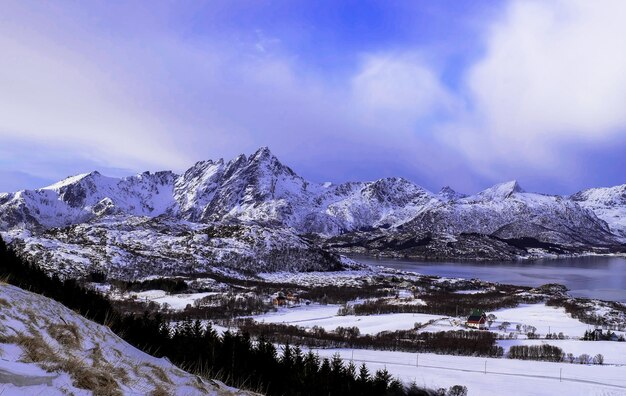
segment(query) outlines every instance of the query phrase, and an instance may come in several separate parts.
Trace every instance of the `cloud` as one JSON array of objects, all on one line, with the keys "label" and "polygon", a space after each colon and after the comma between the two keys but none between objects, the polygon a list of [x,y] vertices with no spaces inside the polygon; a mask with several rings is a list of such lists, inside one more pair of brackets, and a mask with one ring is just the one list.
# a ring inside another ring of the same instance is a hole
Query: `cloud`
[{"label": "cloud", "polygon": [[388,125],[390,121],[413,124],[424,118],[430,118],[443,111],[451,111],[455,101],[454,97],[443,85],[440,78],[431,66],[418,55],[409,53],[405,54],[387,54],[367,55],[361,69],[352,80],[352,92],[355,103],[370,120],[375,121]]},{"label": "cloud", "polygon": [[622,16],[626,13],[626,3],[619,1],[588,2],[575,0],[556,1],[512,1],[504,14],[487,29],[484,55],[466,73],[466,97],[472,109],[441,128],[443,139],[466,155],[479,171],[494,177],[514,167],[528,168],[529,172],[544,171],[562,178],[566,167],[579,166],[573,152],[561,150],[566,144],[593,145],[624,134],[626,126],[626,113],[623,108],[626,98],[626,48],[623,43],[626,31]]},{"label": "cloud", "polygon": [[148,114],[138,104],[132,92],[127,91],[123,85],[108,73],[106,66],[96,64],[82,54],[27,29],[11,29],[5,26],[0,32],[0,49],[3,55],[0,60],[0,137],[5,140],[11,138],[55,144],[64,143],[66,147],[74,147],[75,154],[86,154],[104,162],[112,163],[123,161],[133,166],[153,166],[161,161],[175,163],[180,161],[176,153],[167,150],[165,142],[170,139],[154,114]]},{"label": "cloud", "polygon": [[[39,23],[5,24],[0,29],[0,49],[4,55],[0,60],[0,142],[6,146],[28,146],[42,150],[44,159],[28,154],[12,158],[10,166],[19,170],[36,168],[48,177],[64,177],[69,163],[83,171],[86,166],[141,170],[170,168],[180,171],[197,160],[250,152],[262,145],[269,145],[288,163],[301,168],[308,177],[336,180],[385,176],[400,167],[398,157],[390,160],[387,152],[412,133],[411,127],[421,118],[446,106],[448,95],[437,82],[437,77],[420,57],[404,54],[369,54],[343,82],[337,84],[310,70],[277,39],[257,30],[248,41],[224,42],[204,37],[200,40],[190,40],[175,29],[155,29],[152,19],[132,31],[138,37],[128,40],[123,23],[117,22],[117,32],[101,31],[85,24],[84,15],[66,10],[50,10],[52,18],[39,19],[30,11],[17,7],[22,20]],[[320,161],[338,163],[339,171],[318,166]],[[365,155],[371,160],[366,165],[362,160]]]},{"label": "cloud", "polygon": [[[180,7],[160,3],[156,8],[128,5],[77,7],[67,3],[48,4],[43,8],[8,2],[0,33],[0,145],[22,148],[0,167],[50,179],[92,169],[180,170],[200,159],[234,156],[267,144],[286,163],[311,180],[343,181],[401,175],[433,189],[447,183],[469,192],[508,178],[541,180],[540,184],[557,183],[568,177],[570,169],[583,177],[581,146],[618,147],[610,143],[623,136],[626,114],[621,108],[626,99],[626,48],[620,43],[626,29],[619,19],[626,5],[608,1],[600,6],[578,1],[529,1],[510,1],[500,15],[491,12],[480,37],[471,36],[467,27],[444,36],[454,44],[415,42],[420,26],[404,41],[371,46],[351,34],[341,42],[352,47],[334,47],[314,34],[321,32],[301,21],[285,23],[275,31],[270,24],[256,26],[252,13],[231,26],[224,15],[235,17],[242,11],[225,3]],[[293,44],[303,37],[306,53]],[[27,150],[34,146],[42,153],[36,156]],[[335,34],[334,26],[326,26],[326,34]],[[313,66],[316,54],[324,61]],[[458,53],[480,48],[481,53]]]}]

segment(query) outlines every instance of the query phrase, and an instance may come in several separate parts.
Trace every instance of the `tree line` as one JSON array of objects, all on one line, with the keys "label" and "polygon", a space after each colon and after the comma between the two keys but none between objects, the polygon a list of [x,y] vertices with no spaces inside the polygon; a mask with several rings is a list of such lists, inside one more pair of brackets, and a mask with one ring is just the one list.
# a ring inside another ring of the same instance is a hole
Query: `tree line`
[{"label": "tree line", "polygon": [[420,294],[419,298],[425,302],[425,305],[403,304],[397,304],[384,300],[373,300],[354,305],[354,313],[357,315],[367,315],[397,313],[420,313],[444,315],[449,316],[466,315],[474,309],[478,307],[485,311],[493,311],[504,308],[513,308],[524,302],[533,302],[529,298],[510,293],[505,293],[498,291],[491,291],[482,293],[468,294],[455,293],[446,291],[436,292],[437,293]]},{"label": "tree line", "polygon": [[258,337],[270,340],[275,343],[285,343],[301,345],[313,348],[351,348],[387,350],[413,352],[424,352],[457,355],[499,357],[503,356],[503,349],[496,344],[497,335],[490,332],[457,330],[453,331],[429,332],[418,332],[414,330],[402,330],[381,332],[375,335],[360,335],[358,328],[347,328],[339,327],[334,331],[330,332],[320,327],[314,327],[310,329],[292,325],[277,323],[259,323],[251,319],[242,319],[237,322],[238,327],[247,333]]},{"label": "tree line", "polygon": [[565,356],[562,349],[558,347],[546,344],[541,345],[517,345],[511,346],[508,352],[508,357],[512,359],[558,362],[562,362]]}]

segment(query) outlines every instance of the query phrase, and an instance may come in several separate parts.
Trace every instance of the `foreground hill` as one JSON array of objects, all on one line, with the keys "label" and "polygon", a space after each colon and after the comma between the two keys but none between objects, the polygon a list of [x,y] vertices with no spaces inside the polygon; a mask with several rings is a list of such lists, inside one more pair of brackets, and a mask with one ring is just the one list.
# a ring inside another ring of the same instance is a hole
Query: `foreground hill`
[{"label": "foreground hill", "polygon": [[251,393],[239,391],[215,381],[207,381],[179,369],[165,359],[158,359],[138,350],[121,339],[108,328],[90,321],[58,303],[45,297],[5,284],[0,284],[0,393],[14,395],[48,395],[85,394],[116,395],[126,394],[181,395],[242,395]]},{"label": "foreground hill", "polygon": [[69,276],[79,276],[93,270],[107,271],[125,278],[182,272],[203,272],[217,269],[241,272],[330,270],[342,267],[347,261],[334,252],[367,253],[435,258],[502,259],[558,254],[623,251],[626,238],[626,200],[623,187],[587,190],[567,197],[525,192],[516,181],[499,184],[472,196],[466,196],[447,187],[435,194],[402,178],[387,178],[371,182],[315,183],[306,180],[282,163],[265,147],[250,156],[241,155],[229,161],[200,161],[181,175],[169,171],[141,174],[124,178],[110,178],[96,172],[70,177],[45,188],[0,194],[0,231],[21,253]]}]

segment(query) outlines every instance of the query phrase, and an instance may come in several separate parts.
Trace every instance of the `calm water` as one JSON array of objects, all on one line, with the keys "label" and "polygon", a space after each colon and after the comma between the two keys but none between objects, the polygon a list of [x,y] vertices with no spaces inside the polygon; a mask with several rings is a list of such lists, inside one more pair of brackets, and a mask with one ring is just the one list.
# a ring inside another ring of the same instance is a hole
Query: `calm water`
[{"label": "calm water", "polygon": [[607,300],[626,302],[626,259],[619,257],[595,257],[567,258],[555,260],[543,260],[487,263],[477,262],[431,262],[407,259],[380,259],[364,256],[353,257],[362,262],[373,265],[382,265],[387,267],[429,275],[433,275],[445,277],[476,278],[488,281],[529,286],[537,286],[548,283],[557,283],[567,286],[573,296],[596,298]]}]

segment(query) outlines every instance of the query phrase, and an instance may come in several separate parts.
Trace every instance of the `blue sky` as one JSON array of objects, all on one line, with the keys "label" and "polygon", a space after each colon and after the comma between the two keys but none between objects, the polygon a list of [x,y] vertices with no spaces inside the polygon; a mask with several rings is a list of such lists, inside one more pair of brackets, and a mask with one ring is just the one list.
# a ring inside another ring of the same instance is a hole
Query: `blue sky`
[{"label": "blue sky", "polygon": [[0,179],[0,190],[9,191],[43,186],[69,175],[94,170],[117,177],[147,170],[173,169],[180,172],[202,158],[229,158],[267,146],[298,173],[313,181],[369,180],[389,176],[403,176],[434,191],[446,185],[469,194],[501,181],[517,179],[527,190],[566,194],[588,187],[625,184],[626,105],[626,26],[620,18],[626,13],[626,3],[619,1],[592,2],[575,0],[451,1],[336,1],[54,2],[4,1],[0,15]]}]

